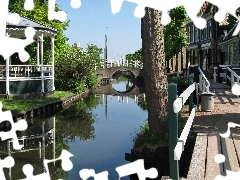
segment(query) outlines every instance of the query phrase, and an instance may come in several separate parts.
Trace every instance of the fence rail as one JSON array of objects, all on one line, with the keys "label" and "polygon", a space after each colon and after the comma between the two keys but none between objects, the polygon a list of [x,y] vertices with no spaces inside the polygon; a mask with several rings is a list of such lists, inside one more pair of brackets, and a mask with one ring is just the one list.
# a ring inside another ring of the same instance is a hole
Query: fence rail
[{"label": "fence rail", "polygon": [[[198,84],[194,82],[193,81],[193,76],[189,74],[189,86],[178,98],[177,95],[177,85],[173,83],[170,83],[168,87],[168,100],[169,106],[168,104],[169,126],[169,151],[170,173],[170,178],[174,180],[178,180],[179,178],[179,173],[178,160],[180,160],[182,152],[184,151],[184,146],[187,140],[188,135],[194,118],[195,116],[196,109],[193,105],[193,92],[198,89],[197,88]],[[182,108],[187,99],[189,99],[189,113],[190,115],[180,136],[180,138],[178,138],[178,113]]]},{"label": "fence rail", "polygon": [[[235,83],[236,81],[239,85],[240,83],[240,76],[238,74],[228,67],[226,69],[226,80],[227,78],[230,82],[231,84],[231,88]],[[228,73],[228,71],[231,75],[229,77]]]},{"label": "fence rail", "polygon": [[[51,65],[38,66],[36,65],[10,65],[9,70],[9,80],[19,80],[27,78],[33,79],[37,79],[41,78],[41,71],[43,67],[43,75],[44,77],[49,79],[53,78],[53,73],[54,67]],[[6,79],[6,72],[5,67],[4,65],[0,65],[1,73],[2,74],[0,74],[3,80]]]},{"label": "fence rail", "polygon": [[199,77],[199,92],[209,92],[210,84],[208,80],[200,68],[199,66],[198,69],[200,74]]}]

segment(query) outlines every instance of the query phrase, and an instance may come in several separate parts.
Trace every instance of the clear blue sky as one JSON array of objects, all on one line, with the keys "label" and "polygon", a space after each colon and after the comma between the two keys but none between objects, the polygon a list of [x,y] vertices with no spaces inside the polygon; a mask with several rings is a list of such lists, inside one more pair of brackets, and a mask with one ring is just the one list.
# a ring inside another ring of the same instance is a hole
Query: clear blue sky
[{"label": "clear blue sky", "polygon": [[122,10],[118,13],[114,15],[111,11],[111,7],[110,0],[82,0],[82,4],[79,9],[75,9],[71,8],[70,4],[70,0],[57,0],[56,3],[60,5],[61,9],[67,12],[70,23],[68,30],[65,31],[65,34],[69,39],[68,43],[71,44],[80,42],[81,47],[86,48],[87,44],[90,43],[95,44],[99,47],[104,48],[104,37],[107,26],[108,28],[107,34],[108,40],[108,58],[121,57],[121,54],[125,59],[125,54],[132,53],[141,48],[141,28],[140,19],[136,18],[133,13],[136,6],[135,4],[127,2],[123,2]]}]

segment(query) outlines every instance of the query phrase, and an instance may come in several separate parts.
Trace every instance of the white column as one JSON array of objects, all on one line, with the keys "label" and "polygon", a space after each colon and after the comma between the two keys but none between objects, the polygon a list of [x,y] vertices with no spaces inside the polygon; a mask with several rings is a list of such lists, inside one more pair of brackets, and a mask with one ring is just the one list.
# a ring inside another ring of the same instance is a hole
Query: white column
[{"label": "white column", "polygon": [[[10,94],[9,87],[9,58],[7,58],[6,61],[6,69],[5,67],[6,75],[6,95],[9,95]],[[6,37],[9,37],[9,35],[7,32]]]},{"label": "white column", "polygon": [[52,78],[53,76],[52,83],[52,91],[56,90],[55,89],[55,82],[54,84],[55,80],[55,72],[54,67],[55,69],[54,64],[54,58],[55,60],[54,53],[54,36],[52,36],[51,39],[51,45],[52,59]]},{"label": "white column", "polygon": [[42,87],[41,92],[44,93],[44,80],[43,65],[43,34],[42,34],[40,39],[41,51],[41,89]]},{"label": "white column", "polygon": [[40,45],[40,38],[41,37],[37,36],[37,69],[39,70],[40,61],[39,63],[40,59],[39,61],[40,57],[40,51],[39,47],[40,49],[39,43]]},{"label": "white column", "polygon": [[[55,115],[53,121],[54,121],[53,124],[54,125],[53,130],[53,159],[55,159],[55,149],[56,151],[55,142],[55,127],[56,129],[55,124]],[[54,167],[55,165],[55,160],[54,162]]]}]

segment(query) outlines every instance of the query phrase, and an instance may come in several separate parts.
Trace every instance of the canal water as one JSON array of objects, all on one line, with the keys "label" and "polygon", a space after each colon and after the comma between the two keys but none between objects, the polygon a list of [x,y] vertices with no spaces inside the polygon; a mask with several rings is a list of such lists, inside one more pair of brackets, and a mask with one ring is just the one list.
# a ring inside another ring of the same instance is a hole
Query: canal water
[{"label": "canal water", "polygon": [[[133,140],[136,134],[147,119],[147,111],[143,108],[144,94],[136,93],[137,91],[132,83],[125,81],[121,81],[104,87],[106,94],[94,93],[83,99],[76,102],[61,112],[47,118],[35,118],[28,121],[30,128],[18,135],[23,138],[22,143],[25,147],[20,151],[16,151],[12,150],[10,142],[0,144],[1,148],[1,158],[6,157],[7,154],[13,156],[16,162],[14,167],[5,169],[5,175],[7,179],[15,179],[26,178],[21,170],[24,164],[30,163],[34,168],[33,174],[47,173],[43,163],[43,159],[51,159],[60,157],[62,149],[65,149],[73,155],[70,159],[73,164],[73,168],[66,172],[61,169],[61,161],[52,162],[48,164],[47,171],[49,171],[53,179],[77,180],[81,179],[78,172],[83,169],[94,169],[96,173],[104,171],[108,171],[110,180],[120,178],[114,168],[129,163],[125,158],[125,153],[130,153],[133,146]],[[134,89],[135,94],[131,94],[131,88]],[[128,176],[120,179],[130,179]],[[102,88],[100,92],[104,93]]]}]

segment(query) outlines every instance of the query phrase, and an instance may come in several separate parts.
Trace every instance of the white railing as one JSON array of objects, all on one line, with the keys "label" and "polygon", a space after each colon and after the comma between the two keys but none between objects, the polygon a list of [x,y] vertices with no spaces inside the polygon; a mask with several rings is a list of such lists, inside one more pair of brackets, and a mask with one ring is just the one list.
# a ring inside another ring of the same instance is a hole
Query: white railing
[{"label": "white railing", "polygon": [[202,92],[200,93],[205,92],[209,92],[210,84],[208,80],[200,68],[198,66],[199,73],[200,71],[199,80],[199,92]]},{"label": "white railing", "polygon": [[[226,68],[226,80],[227,78],[230,82],[231,80],[231,88],[235,83],[236,82],[239,84],[240,84],[240,76],[238,74],[228,67]],[[227,73],[228,75],[227,71],[231,72],[231,76],[228,76]],[[235,69],[240,69],[238,68],[232,68]],[[236,77],[236,81],[235,80]]]},{"label": "white railing", "polygon": [[[218,68],[216,67],[214,67],[213,80],[213,82],[216,82],[217,80],[218,73],[217,72]],[[229,67],[229,65],[219,65],[219,66],[222,70],[226,70],[227,67]],[[227,74],[226,76],[226,72],[221,72],[220,74],[220,78],[226,78]],[[240,68],[232,68],[232,70],[239,70],[240,72]]]},{"label": "white railing", "polygon": [[[111,61],[107,63],[107,68],[116,67],[133,67],[142,69],[143,67],[143,63],[142,63],[139,61],[138,60],[132,61],[129,62],[128,60],[124,60],[120,59],[122,60],[109,60]],[[95,66],[95,70],[100,69],[104,69],[106,68],[106,64],[105,62],[101,62],[101,63],[97,65],[96,63]]]},{"label": "white railing", "polygon": [[[31,78],[36,79],[41,78],[41,74],[42,66],[32,65],[10,65],[9,68],[9,79],[20,79]],[[53,66],[51,65],[44,65],[43,68],[43,73],[44,78],[53,78],[52,74],[53,72]],[[2,79],[6,79],[6,74],[5,65],[0,65]]]},{"label": "white railing", "polygon": [[[184,151],[184,146],[187,140],[188,135],[194,118],[195,117],[196,109],[194,106],[191,111],[190,115],[180,136],[174,150],[174,160],[180,160],[182,152]],[[196,88],[197,84],[195,83],[193,83],[174,101],[173,105],[174,113],[179,113],[185,103],[190,96],[194,91]]]}]

